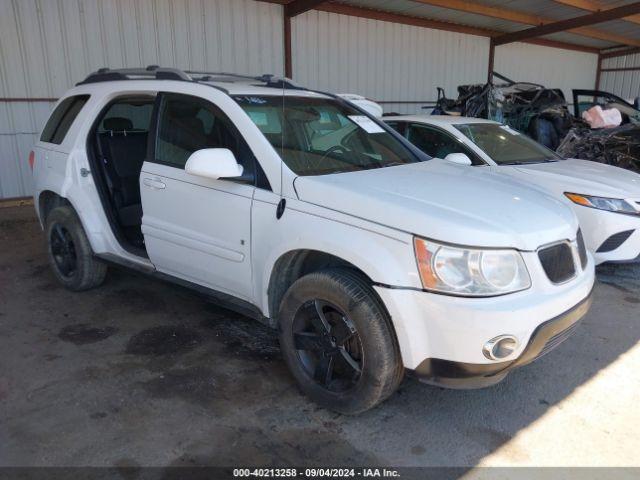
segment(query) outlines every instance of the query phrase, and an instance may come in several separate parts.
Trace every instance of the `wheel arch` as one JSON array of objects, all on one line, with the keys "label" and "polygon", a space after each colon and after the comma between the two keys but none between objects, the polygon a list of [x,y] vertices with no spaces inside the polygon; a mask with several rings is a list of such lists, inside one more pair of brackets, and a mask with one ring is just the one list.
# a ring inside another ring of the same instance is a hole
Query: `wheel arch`
[{"label": "wheel arch", "polygon": [[43,228],[46,222],[46,219],[50,212],[54,209],[61,206],[69,206],[75,209],[71,202],[65,197],[51,190],[43,190],[38,195],[37,207],[40,223]]},{"label": "wheel arch", "polygon": [[281,301],[289,287],[298,279],[307,274],[327,268],[340,267],[352,270],[363,276],[371,286],[374,282],[371,277],[361,268],[351,262],[331,253],[313,249],[296,249],[284,253],[277,258],[270,273],[267,291],[269,316],[275,318],[279,310]]}]

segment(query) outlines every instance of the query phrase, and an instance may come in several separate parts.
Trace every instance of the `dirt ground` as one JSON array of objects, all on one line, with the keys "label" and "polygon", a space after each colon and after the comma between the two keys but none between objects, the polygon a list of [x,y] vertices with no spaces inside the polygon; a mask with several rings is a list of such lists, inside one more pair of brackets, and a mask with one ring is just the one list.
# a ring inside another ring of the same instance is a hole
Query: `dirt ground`
[{"label": "dirt ground", "polygon": [[558,349],[531,365],[516,371],[496,387],[472,391],[445,390],[406,379],[398,393],[378,408],[351,418],[320,409],[299,393],[281,359],[275,334],[258,323],[222,309],[187,290],[122,270],[111,269],[104,287],[84,293],[71,293],[58,286],[47,264],[43,238],[31,207],[0,208],[0,466],[79,466],[286,465],[503,466],[640,466],[640,314],[640,268],[627,266],[599,268],[594,306],[575,335]]}]

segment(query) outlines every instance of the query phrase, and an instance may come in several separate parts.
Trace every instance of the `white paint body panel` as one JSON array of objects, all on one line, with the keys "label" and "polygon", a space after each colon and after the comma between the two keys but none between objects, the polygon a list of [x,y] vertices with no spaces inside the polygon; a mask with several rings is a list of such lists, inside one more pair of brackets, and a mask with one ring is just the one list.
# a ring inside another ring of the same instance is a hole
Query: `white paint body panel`
[{"label": "white paint body panel", "polygon": [[[631,171],[608,165],[590,161],[575,159],[562,160],[557,162],[515,166],[505,165],[498,165],[483,151],[468,138],[455,128],[455,124],[476,123],[497,123],[487,120],[474,118],[420,115],[422,116],[411,116],[385,117],[385,121],[399,120],[435,126],[448,132],[480,156],[493,170],[537,187],[550,194],[560,201],[572,207],[579,220],[587,247],[593,254],[597,264],[609,261],[625,262],[640,259],[640,199],[640,175]],[[565,197],[566,192],[610,198],[624,199],[637,207],[639,215],[635,216],[603,211],[574,204]],[[597,252],[598,248],[613,234],[630,230],[636,230],[619,248],[609,252]],[[469,167],[476,171],[478,167]]]},{"label": "white paint body panel", "polygon": [[594,284],[593,258],[589,255],[590,265],[577,280],[565,285],[552,285],[543,272],[535,253],[531,252],[523,254],[532,279],[532,287],[525,291],[490,299],[474,299],[453,297],[409,290],[376,288],[392,316],[399,337],[406,341],[401,344],[406,368],[415,368],[426,358],[437,358],[475,364],[493,363],[482,354],[482,346],[486,341],[503,334],[514,335],[518,340],[518,348],[506,360],[518,358],[525,348],[533,332],[538,325],[563,313],[588,296]]},{"label": "white paint body panel", "polygon": [[[375,170],[314,177],[297,177],[282,163],[278,154],[242,109],[227,94],[210,86],[188,82],[139,80],[102,83],[77,87],[68,94],[91,93],[91,98],[74,123],[62,145],[37,144],[35,179],[38,193],[48,189],[68,199],[77,210],[96,253],[104,253],[149,266],[150,262],[125,252],[117,242],[103,210],[91,175],[82,178],[78,171],[89,166],[86,149],[87,136],[98,113],[117,95],[164,91],[198,96],[217,105],[232,120],[263,168],[273,191],[221,179],[204,179],[169,166],[145,162],[140,177],[143,214],[142,226],[150,259],[158,270],[240,298],[256,306],[266,316],[276,316],[269,308],[268,287],[275,263],[286,253],[301,249],[322,251],[346,260],[364,272],[372,280],[391,315],[405,367],[412,368],[429,357],[483,363],[490,361],[480,356],[482,346],[493,333],[516,333],[524,343],[538,325],[564,312],[586,297],[595,281],[592,258],[584,271],[580,269],[575,278],[560,286],[548,282],[535,252],[541,245],[564,240],[574,240],[578,222],[570,207],[504,174],[456,165],[439,160]],[[521,250],[533,284],[527,291],[500,297],[472,299],[429,294],[422,291],[413,248],[414,233],[444,242],[474,246],[508,247]],[[288,204],[282,218],[276,219],[276,206],[283,196]],[[293,92],[298,95],[317,96],[312,92]],[[454,335],[463,335],[462,342],[453,342]],[[253,88],[252,93],[266,93],[266,89]]]},{"label": "white paint body panel", "polygon": [[295,185],[301,200],[353,215],[424,237],[447,243],[485,247],[508,247],[523,250],[534,250],[542,245],[562,239],[572,239],[578,227],[577,221],[570,209],[556,200],[504,175],[484,169],[472,169],[438,159],[434,159],[421,163],[350,173],[298,178]]},{"label": "white paint body panel", "polygon": [[[149,257],[159,271],[250,301],[252,300],[250,241],[251,230],[250,215],[254,187],[223,180],[212,180],[192,175],[182,170],[145,161],[141,174],[141,192],[143,212],[142,228]],[[145,185],[146,180],[154,181],[163,188]]]}]

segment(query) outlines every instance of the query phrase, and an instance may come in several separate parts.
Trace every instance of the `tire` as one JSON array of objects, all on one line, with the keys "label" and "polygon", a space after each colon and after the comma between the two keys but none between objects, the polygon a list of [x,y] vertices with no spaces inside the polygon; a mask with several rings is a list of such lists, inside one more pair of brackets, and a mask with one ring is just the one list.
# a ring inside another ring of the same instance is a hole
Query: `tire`
[{"label": "tire", "polygon": [[97,287],[103,283],[107,270],[107,265],[96,259],[79,218],[73,208],[69,206],[62,206],[54,209],[50,212],[45,221],[45,231],[49,261],[56,277],[63,286],[72,291],[82,291]]},{"label": "tire", "polygon": [[[356,414],[374,407],[395,392],[404,376],[404,370],[396,337],[388,314],[382,302],[364,277],[357,272],[349,269],[336,268],[311,273],[297,280],[289,289],[282,300],[279,316],[279,338],[283,356],[291,372],[303,392],[314,401],[325,408],[345,414]],[[322,369],[328,365],[331,372],[327,378]],[[315,328],[330,322],[330,329]],[[323,313],[325,323],[320,317],[319,310]]]}]

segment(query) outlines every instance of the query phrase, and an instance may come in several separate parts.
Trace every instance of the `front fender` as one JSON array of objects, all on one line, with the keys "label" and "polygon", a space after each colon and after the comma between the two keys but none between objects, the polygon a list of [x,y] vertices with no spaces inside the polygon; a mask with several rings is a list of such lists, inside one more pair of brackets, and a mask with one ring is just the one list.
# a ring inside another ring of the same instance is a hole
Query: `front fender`
[{"label": "front fender", "polygon": [[271,276],[278,259],[290,252],[298,250],[314,250],[330,254],[353,265],[365,273],[375,283],[404,287],[421,288],[413,248],[411,235],[386,228],[313,206],[294,200],[288,200],[287,207],[281,219],[277,220],[274,214],[275,209],[272,203],[255,201],[252,213],[255,298],[259,301],[262,311],[267,316],[274,312],[269,312],[268,286]]}]

